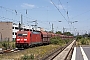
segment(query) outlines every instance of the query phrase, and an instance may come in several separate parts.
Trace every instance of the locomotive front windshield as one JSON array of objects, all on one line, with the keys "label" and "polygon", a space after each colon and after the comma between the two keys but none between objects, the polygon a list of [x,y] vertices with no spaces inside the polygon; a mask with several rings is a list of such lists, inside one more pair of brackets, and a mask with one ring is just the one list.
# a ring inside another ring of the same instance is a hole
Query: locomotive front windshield
[{"label": "locomotive front windshield", "polygon": [[25,37],[27,37],[27,34],[18,34],[18,36]]},{"label": "locomotive front windshield", "polygon": [[18,34],[18,36],[22,36],[22,34]]}]

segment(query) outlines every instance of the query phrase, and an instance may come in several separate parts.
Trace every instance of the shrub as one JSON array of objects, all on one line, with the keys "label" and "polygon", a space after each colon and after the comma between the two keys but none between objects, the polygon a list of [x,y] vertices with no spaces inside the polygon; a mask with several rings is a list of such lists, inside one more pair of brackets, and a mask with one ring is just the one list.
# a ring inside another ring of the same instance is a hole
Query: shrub
[{"label": "shrub", "polygon": [[31,54],[30,57],[30,59],[34,59],[34,54]]},{"label": "shrub", "polygon": [[2,45],[6,50],[8,48],[8,44],[5,42],[7,41],[3,42],[2,41]]},{"label": "shrub", "polygon": [[31,56],[25,55],[22,57],[20,58],[23,60],[33,60],[34,58],[34,54],[29,55]]},{"label": "shrub", "polygon": [[81,45],[89,45],[90,44],[90,40],[87,38],[82,38],[77,41],[81,43]]},{"label": "shrub", "polygon": [[64,39],[64,40],[66,44],[70,41],[72,40],[68,39]]},{"label": "shrub", "polygon": [[26,55],[25,55],[20,59],[24,60],[28,60],[28,56]]},{"label": "shrub", "polygon": [[86,43],[87,42],[83,39],[81,39],[81,44],[85,45]]},{"label": "shrub", "polygon": [[80,41],[78,40],[84,38],[80,35],[75,38],[77,39],[75,40]]},{"label": "shrub", "polygon": [[15,48],[15,44],[13,42],[12,46],[13,50]]},{"label": "shrub", "polygon": [[58,37],[54,37],[50,39],[51,44],[59,44],[59,40],[60,40]]},{"label": "shrub", "polygon": [[53,38],[50,40],[51,44],[58,44],[59,40],[57,40]]},{"label": "shrub", "polygon": [[51,44],[61,45],[62,47],[62,45],[67,43],[69,41],[63,40],[59,37],[54,37],[50,39]]}]

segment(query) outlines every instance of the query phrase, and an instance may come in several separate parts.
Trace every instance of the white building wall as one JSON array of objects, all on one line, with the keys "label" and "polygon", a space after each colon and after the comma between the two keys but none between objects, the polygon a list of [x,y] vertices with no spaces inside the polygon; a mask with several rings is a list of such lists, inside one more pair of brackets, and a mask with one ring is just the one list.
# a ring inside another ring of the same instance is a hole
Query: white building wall
[{"label": "white building wall", "polygon": [[[19,25],[14,23],[13,23],[12,27],[13,25],[12,30],[12,36],[13,40],[15,40],[17,31],[19,31],[19,27],[18,29]],[[28,26],[23,25],[23,27],[22,25],[23,29],[32,29],[30,28],[32,27]]]}]

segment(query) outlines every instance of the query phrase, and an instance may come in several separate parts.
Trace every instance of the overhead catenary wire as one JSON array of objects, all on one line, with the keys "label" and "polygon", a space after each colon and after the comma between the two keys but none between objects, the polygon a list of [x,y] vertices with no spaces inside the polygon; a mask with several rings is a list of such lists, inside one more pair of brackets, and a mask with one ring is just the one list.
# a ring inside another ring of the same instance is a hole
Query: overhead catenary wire
[{"label": "overhead catenary wire", "polygon": [[68,8],[68,1],[67,4],[67,12],[61,2],[61,0],[59,0],[60,3],[64,11],[67,15],[69,21],[69,18],[68,13],[69,15]]},{"label": "overhead catenary wire", "polygon": [[[6,8],[6,7],[0,6],[1,11],[3,11],[4,15],[3,16],[1,14],[0,19],[1,21],[6,21],[6,20],[10,22],[20,22],[16,20],[21,20],[19,19],[22,13],[15,9]],[[31,17],[30,16],[28,17],[28,12],[26,8],[25,13],[26,15],[23,15],[23,20],[25,21],[25,20],[31,21],[31,20],[38,20],[38,19],[35,19]],[[9,13],[11,16],[8,16]],[[26,24],[26,22],[23,23]],[[13,16],[11,17],[11,16]],[[5,10],[5,11],[4,10]],[[29,23],[29,22],[28,23]]]},{"label": "overhead catenary wire", "polygon": [[65,13],[66,12],[67,13],[68,21],[69,24],[70,22],[74,30],[76,28],[72,25],[72,21],[71,23],[70,20],[68,13],[69,15],[68,8],[68,1],[67,4],[67,11],[65,10],[60,0],[59,1]]},{"label": "overhead catenary wire", "polygon": [[57,9],[64,19],[68,22],[68,21],[65,17],[61,12],[58,7],[54,4],[52,0],[51,1],[52,3]]},{"label": "overhead catenary wire", "polygon": [[69,16],[68,13],[69,15],[68,8],[68,1],[67,4],[67,11],[66,11],[61,2],[61,0],[59,0],[60,3],[64,11],[67,15],[68,19],[68,23],[71,23],[69,22],[70,18],[69,20]]},{"label": "overhead catenary wire", "polygon": [[[6,16],[9,11],[11,14],[15,14],[11,16],[16,16],[19,17],[22,13],[15,9],[5,8],[7,7],[0,6],[1,9],[4,9],[1,11],[5,10],[6,12],[7,13],[2,12],[4,13],[3,16],[2,17],[6,18],[3,20],[7,19],[12,20],[16,20],[12,18],[8,18],[4,16],[5,14]],[[35,19],[34,19],[31,17],[30,16],[28,17],[24,15],[23,16],[24,18],[30,20],[37,20]],[[26,9],[26,15],[28,13]],[[15,17],[15,18],[16,18],[17,17]]]},{"label": "overhead catenary wire", "polygon": [[[2,13],[2,16],[0,16],[3,20],[6,20],[6,19],[11,21],[12,20],[12,21],[16,21],[16,19],[13,19],[17,17],[14,15],[16,10],[13,10],[14,9],[6,8],[6,7],[0,6],[0,8]],[[12,15],[12,18],[10,18],[10,15],[8,15],[10,13]],[[7,18],[6,16],[8,16]],[[4,10],[6,10],[4,11]],[[5,12],[6,11],[6,12]],[[14,17],[15,16],[15,17]]]},{"label": "overhead catenary wire", "polygon": [[[58,7],[54,4],[52,0],[51,1],[52,3],[57,9],[62,16],[67,22],[69,24],[69,22],[61,12]],[[69,25],[69,26],[70,26],[71,25]]]},{"label": "overhead catenary wire", "polygon": [[69,15],[68,8],[68,1],[67,4],[67,16],[69,21],[69,16],[68,13]]},{"label": "overhead catenary wire", "polygon": [[[66,20],[69,20],[73,19],[77,17],[81,17],[80,16],[85,14],[89,12],[90,12],[90,10],[86,11],[75,16],[71,18],[70,16],[69,18],[69,13],[67,9],[67,17],[68,19]],[[69,25],[73,27],[74,30],[75,28],[73,25],[73,21],[69,21],[67,22],[71,24]],[[58,8],[58,10],[60,9],[56,6],[58,5],[54,6]],[[53,5],[55,5],[54,3]],[[52,1],[52,3],[53,3],[53,2]],[[67,6],[68,6],[68,5],[67,4]]]},{"label": "overhead catenary wire", "polygon": [[[12,14],[15,14],[15,16],[18,16],[19,17],[22,13],[21,12],[18,12],[18,10],[15,9],[9,9],[9,8],[6,8],[2,6],[2,8],[1,9],[5,9],[8,12],[8,11],[11,12]],[[4,20],[8,19],[8,20],[16,21],[15,17],[14,19],[12,17],[9,18],[9,17],[8,18],[4,16],[1,16],[1,17]],[[29,19],[29,20],[33,18],[27,17],[27,16],[23,15],[24,18]],[[65,18],[65,16],[61,13],[64,17],[66,21],[67,19]],[[36,20],[36,19],[33,19],[33,20]],[[1,7],[1,6],[0,6]],[[28,12],[27,12],[28,13]],[[14,15],[13,16],[14,16]],[[51,21],[50,21],[51,22]],[[68,21],[67,21],[68,22]]]},{"label": "overhead catenary wire", "polygon": [[86,13],[90,12],[90,10],[86,11],[73,17],[72,19],[80,16]]},{"label": "overhead catenary wire", "polygon": [[11,20],[15,20],[13,19],[12,19],[0,16],[0,19],[7,20],[5,19]]},{"label": "overhead catenary wire", "polygon": [[[0,6],[0,8],[6,10],[6,12],[10,12],[16,15],[15,16],[19,15],[17,16],[19,16],[23,13],[19,12],[17,11],[19,10],[7,8],[2,6]],[[37,20],[37,19],[32,18],[29,16],[30,17],[23,15],[23,17],[28,19]],[[28,14],[28,12],[26,8],[25,14]],[[54,21],[49,21],[52,22],[56,22]],[[1,16],[4,17],[5,19],[5,16]],[[48,9],[48,6],[47,7]],[[48,10],[47,9],[47,11],[48,11]],[[10,18],[9,17],[9,19],[10,19]],[[48,22],[48,21],[47,20],[47,22]]]},{"label": "overhead catenary wire", "polygon": [[66,11],[64,7],[61,2],[61,0],[59,0],[60,3],[64,11],[65,13]]},{"label": "overhead catenary wire", "polygon": [[[67,13],[68,20],[66,19],[64,15],[63,15],[59,9],[55,4],[55,3],[52,2],[52,0],[51,1],[52,3],[57,9],[59,12],[67,22],[68,23],[69,27],[74,25],[71,24],[70,26],[69,22],[70,23],[68,14],[68,10]],[[60,0],[58,1],[62,2]],[[64,10],[65,12],[67,11],[65,10]],[[61,4],[62,6],[62,3]]]}]

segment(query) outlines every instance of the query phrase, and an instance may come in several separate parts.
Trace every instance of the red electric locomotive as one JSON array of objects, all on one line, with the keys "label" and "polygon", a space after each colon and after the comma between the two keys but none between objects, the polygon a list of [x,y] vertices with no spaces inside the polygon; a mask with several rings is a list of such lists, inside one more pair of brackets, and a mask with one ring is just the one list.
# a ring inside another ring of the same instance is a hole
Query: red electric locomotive
[{"label": "red electric locomotive", "polygon": [[39,44],[42,43],[41,34],[40,32],[36,32],[26,31],[18,31],[16,37],[16,47],[19,48],[25,48],[35,44]]}]

